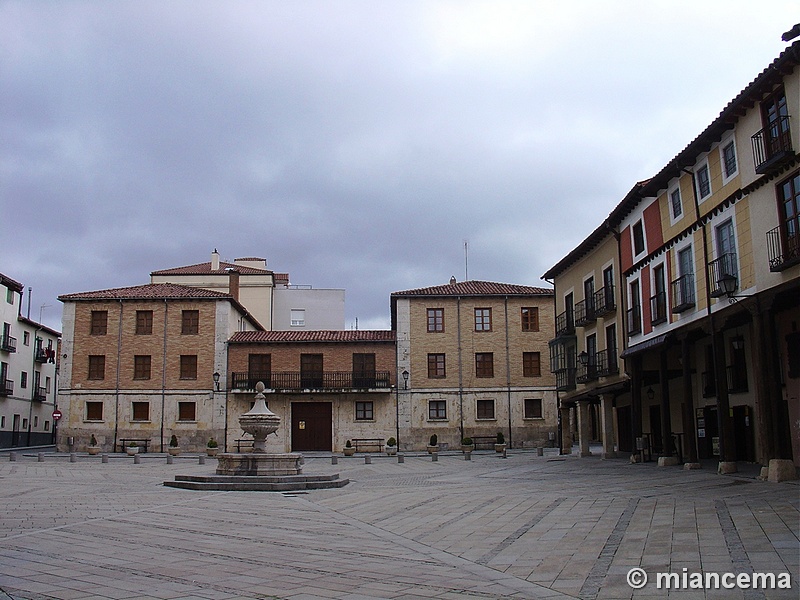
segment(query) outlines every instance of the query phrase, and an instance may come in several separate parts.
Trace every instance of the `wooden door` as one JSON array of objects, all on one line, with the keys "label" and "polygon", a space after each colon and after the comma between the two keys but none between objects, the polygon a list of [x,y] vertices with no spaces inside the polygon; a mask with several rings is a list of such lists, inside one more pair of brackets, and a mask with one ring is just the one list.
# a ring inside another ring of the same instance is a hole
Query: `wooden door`
[{"label": "wooden door", "polygon": [[291,406],[291,451],[332,451],[332,403],[326,402],[293,402]]}]

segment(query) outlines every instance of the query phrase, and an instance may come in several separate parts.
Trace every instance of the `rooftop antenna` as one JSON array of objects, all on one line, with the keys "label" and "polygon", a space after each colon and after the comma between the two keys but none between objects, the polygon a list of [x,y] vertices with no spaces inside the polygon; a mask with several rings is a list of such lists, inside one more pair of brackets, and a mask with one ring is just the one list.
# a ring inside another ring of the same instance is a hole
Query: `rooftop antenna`
[{"label": "rooftop antenna", "polygon": [[469,281],[468,268],[468,254],[469,242],[466,238],[463,243],[464,243],[465,265],[465,281]]},{"label": "rooftop antenna", "polygon": [[32,292],[32,288],[28,287],[27,309],[27,318],[30,319],[31,301]]},{"label": "rooftop antenna", "polygon": [[40,307],[39,323],[43,322],[42,321],[42,314],[45,309],[50,307],[53,305],[46,304],[42,304]]}]

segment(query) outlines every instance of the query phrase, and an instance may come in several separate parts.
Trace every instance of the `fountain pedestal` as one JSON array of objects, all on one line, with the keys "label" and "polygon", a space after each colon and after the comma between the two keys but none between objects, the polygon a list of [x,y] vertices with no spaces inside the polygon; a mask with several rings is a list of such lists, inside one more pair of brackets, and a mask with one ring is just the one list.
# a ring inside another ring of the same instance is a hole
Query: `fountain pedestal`
[{"label": "fountain pedestal", "polygon": [[255,453],[225,453],[217,455],[218,465],[216,471],[216,475],[247,476],[294,475],[302,474],[302,455],[294,453],[271,454]]}]

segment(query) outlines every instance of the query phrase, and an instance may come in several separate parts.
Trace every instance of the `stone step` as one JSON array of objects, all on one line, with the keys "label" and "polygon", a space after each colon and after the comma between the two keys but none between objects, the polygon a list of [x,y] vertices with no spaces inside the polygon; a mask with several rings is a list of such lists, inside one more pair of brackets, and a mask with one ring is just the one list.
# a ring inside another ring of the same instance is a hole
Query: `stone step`
[{"label": "stone step", "polygon": [[225,476],[215,475],[203,476],[175,475],[175,481],[164,481],[164,486],[183,489],[213,491],[294,491],[320,489],[339,488],[349,483],[349,479],[340,479],[338,474],[331,475],[298,475],[276,476]]}]

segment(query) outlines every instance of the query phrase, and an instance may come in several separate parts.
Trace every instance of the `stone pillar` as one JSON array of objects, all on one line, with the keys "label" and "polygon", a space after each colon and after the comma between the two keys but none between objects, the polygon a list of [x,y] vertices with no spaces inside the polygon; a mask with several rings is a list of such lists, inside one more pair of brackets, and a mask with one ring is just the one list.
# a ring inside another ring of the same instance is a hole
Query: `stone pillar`
[{"label": "stone pillar", "polygon": [[631,431],[633,447],[631,459],[631,462],[638,462],[640,456],[637,451],[636,444],[637,438],[642,438],[642,386],[643,382],[642,373],[642,362],[641,353],[632,357],[630,365],[631,371]]},{"label": "stone pillar", "polygon": [[563,406],[559,409],[561,417],[561,448],[560,453],[563,455],[570,455],[572,451],[573,440],[571,424],[571,411],[570,407]]},{"label": "stone pillar", "polygon": [[716,331],[712,335],[715,369],[717,401],[717,409],[720,450],[720,459],[717,472],[721,474],[735,473],[738,469],[735,460],[733,422],[730,412],[724,338],[722,331]]},{"label": "stone pillar", "polygon": [[614,447],[614,429],[613,406],[613,397],[609,394],[604,394],[600,396],[601,427],[601,431],[603,443],[602,450],[602,459],[616,458],[616,453]]},{"label": "stone pillar", "polygon": [[590,448],[589,444],[591,435],[591,425],[590,421],[591,417],[591,406],[589,402],[585,400],[577,401],[578,416],[579,457],[586,457],[591,456]]}]

